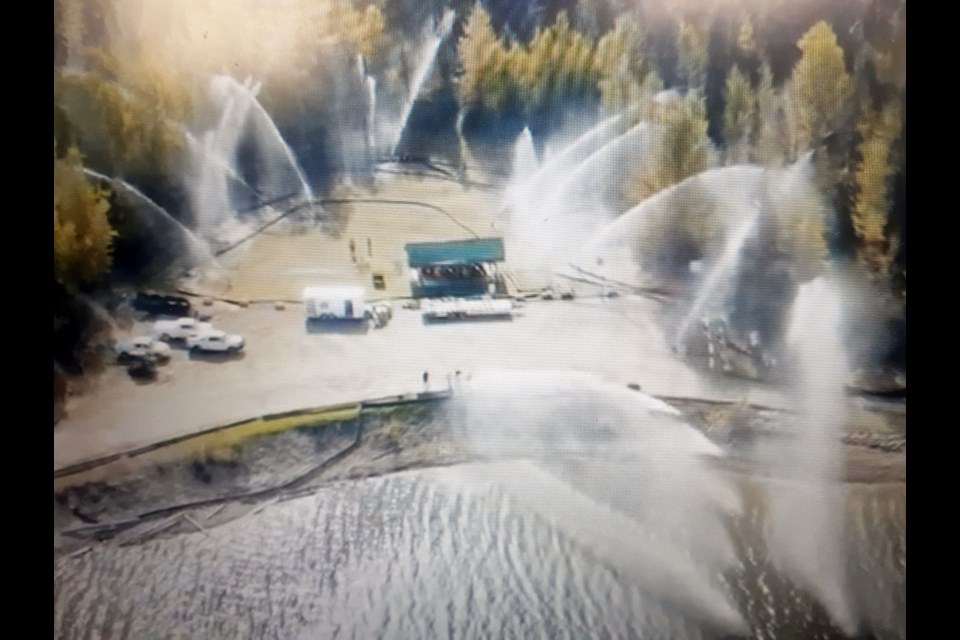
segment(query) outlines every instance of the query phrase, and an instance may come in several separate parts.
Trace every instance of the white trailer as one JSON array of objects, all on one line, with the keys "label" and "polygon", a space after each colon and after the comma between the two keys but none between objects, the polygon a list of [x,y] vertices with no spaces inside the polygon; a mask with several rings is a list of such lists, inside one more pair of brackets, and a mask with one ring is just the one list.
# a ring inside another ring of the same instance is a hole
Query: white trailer
[{"label": "white trailer", "polygon": [[308,320],[364,320],[368,318],[364,288],[354,286],[339,286],[337,287],[306,287],[303,292],[303,300]]},{"label": "white trailer", "polygon": [[445,320],[479,318],[483,317],[490,318],[512,318],[513,302],[508,299],[496,299],[485,297],[483,298],[468,299],[460,298],[426,300],[422,302],[423,315],[424,320]]}]

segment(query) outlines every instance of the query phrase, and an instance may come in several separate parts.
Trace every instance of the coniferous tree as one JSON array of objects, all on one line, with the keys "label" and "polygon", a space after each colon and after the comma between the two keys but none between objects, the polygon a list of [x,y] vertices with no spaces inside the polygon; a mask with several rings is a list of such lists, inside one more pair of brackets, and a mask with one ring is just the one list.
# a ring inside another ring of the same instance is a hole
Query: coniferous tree
[{"label": "coniferous tree", "polygon": [[710,143],[707,133],[707,122],[702,98],[692,97],[659,105],[656,110],[656,139],[649,161],[645,163],[631,189],[634,202],[639,202],[708,168],[710,164]]},{"label": "coniferous tree", "polygon": [[852,221],[859,243],[859,253],[862,263],[875,273],[885,273],[897,251],[896,240],[887,236],[886,230],[890,205],[891,180],[896,168],[891,156],[891,149],[901,129],[899,105],[895,102],[886,106],[879,112],[870,110],[863,118],[858,128],[862,140],[858,146],[859,161],[853,169],[853,178],[856,185],[856,194],[851,213]]},{"label": "coniferous tree", "polygon": [[72,148],[64,158],[54,158],[54,278],[69,291],[75,291],[84,285],[93,282],[108,271],[111,263],[110,249],[114,233],[106,216],[109,209],[108,193],[88,183],[83,173],[79,153]]},{"label": "coniferous tree", "polygon": [[748,79],[741,73],[738,67],[734,66],[727,75],[724,94],[723,135],[725,147],[724,159],[726,164],[736,164],[746,162],[749,157],[749,138],[753,124],[755,111],[757,107],[755,98]]},{"label": "coniferous tree", "polygon": [[[597,46],[597,65],[601,77],[599,84],[602,104],[609,113],[616,113],[625,108],[650,100],[655,93],[661,90],[662,85],[650,59],[645,30],[637,20],[628,16],[622,16],[616,20],[615,28],[600,39]],[[650,113],[642,116],[649,117]]]},{"label": "coniferous tree", "polygon": [[708,59],[707,52],[707,33],[693,23],[681,20],[677,28],[677,40],[678,72],[682,83],[690,90],[703,95],[706,79],[706,71]]},{"label": "coniferous tree", "polygon": [[791,97],[797,109],[800,143],[803,148],[815,147],[828,134],[835,132],[842,123],[852,89],[851,79],[844,65],[844,55],[830,26],[825,21],[820,21],[808,30],[797,43],[802,55],[793,72],[791,82]]}]

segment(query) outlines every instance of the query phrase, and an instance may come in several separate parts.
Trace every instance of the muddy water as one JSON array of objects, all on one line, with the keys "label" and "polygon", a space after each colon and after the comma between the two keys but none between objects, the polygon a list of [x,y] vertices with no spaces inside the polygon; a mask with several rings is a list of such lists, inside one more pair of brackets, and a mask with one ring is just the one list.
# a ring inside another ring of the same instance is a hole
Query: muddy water
[{"label": "muddy water", "polygon": [[[638,585],[557,528],[521,509],[507,496],[494,489],[463,490],[449,480],[454,468],[411,472],[329,485],[310,495],[272,505],[260,512],[213,529],[166,537],[131,546],[108,544],[58,563],[55,575],[55,636],[59,638],[103,637],[270,638],[495,638],[518,637],[581,638],[698,638],[731,637],[701,620],[693,611],[662,601],[655,587]],[[847,595],[864,637],[905,637],[905,484],[844,485]],[[746,508],[730,525],[737,551],[736,565],[717,577],[717,585],[735,605],[750,628],[736,637],[789,638],[841,637],[820,604],[770,564],[763,542],[765,490],[755,479],[740,482]]]}]

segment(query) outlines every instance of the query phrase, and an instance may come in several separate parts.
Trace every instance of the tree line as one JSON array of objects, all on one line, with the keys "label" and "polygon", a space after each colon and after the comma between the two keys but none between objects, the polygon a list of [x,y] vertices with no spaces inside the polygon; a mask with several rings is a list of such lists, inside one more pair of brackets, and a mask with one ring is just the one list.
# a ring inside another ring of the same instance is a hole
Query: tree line
[{"label": "tree line", "polygon": [[[358,66],[378,79],[379,96],[399,102],[407,93],[411,48],[426,22],[452,7],[459,18],[446,45],[429,91],[449,92],[462,113],[528,124],[541,141],[562,126],[567,112],[601,116],[617,113],[657,123],[654,158],[623,184],[623,210],[710,167],[751,163],[778,169],[814,151],[817,181],[839,215],[832,227],[816,229],[825,249],[855,260],[878,279],[893,278],[905,291],[905,1],[869,0],[852,8],[818,0],[809,3],[732,1],[715,10],[677,1],[649,5],[621,0],[532,0],[520,2],[320,0],[288,6],[281,21],[261,2],[237,0],[226,13],[221,2],[200,0],[142,3],[101,0],[56,0],[54,7],[54,157],[55,165],[54,274],[56,295],[79,295],[109,274],[116,212],[111,196],[83,174],[84,167],[129,180],[176,215],[184,186],[179,183],[187,126],[211,116],[203,101],[209,77],[221,73],[263,81],[259,98],[284,132],[308,146],[322,135],[338,104],[349,104],[351,92],[364,91]],[[678,89],[679,100],[654,100],[664,89]]]},{"label": "tree line", "polygon": [[[842,41],[828,17],[810,21],[787,56],[774,42],[785,30],[777,12],[790,13],[784,2],[727,4],[714,11],[683,11],[682,2],[657,13],[617,0],[578,0],[571,17],[562,9],[553,23],[536,29],[527,41],[506,30],[496,33],[494,17],[478,1],[467,16],[458,48],[460,71],[457,87],[461,108],[494,114],[515,111],[520,121],[549,127],[560,122],[563,110],[591,105],[601,114],[630,111],[637,118],[658,123],[655,158],[625,185],[624,209],[713,165],[754,164],[781,168],[814,151],[818,184],[840,213],[834,229],[823,228],[824,245],[839,254],[852,256],[878,277],[888,276],[899,251],[905,217],[893,215],[896,176],[905,174],[905,3],[877,0],[864,4],[851,27],[842,29]],[[682,98],[659,104],[653,98],[667,86],[680,90]],[[709,84],[721,72],[720,91]],[[715,147],[720,155],[715,161],[708,152]]]}]

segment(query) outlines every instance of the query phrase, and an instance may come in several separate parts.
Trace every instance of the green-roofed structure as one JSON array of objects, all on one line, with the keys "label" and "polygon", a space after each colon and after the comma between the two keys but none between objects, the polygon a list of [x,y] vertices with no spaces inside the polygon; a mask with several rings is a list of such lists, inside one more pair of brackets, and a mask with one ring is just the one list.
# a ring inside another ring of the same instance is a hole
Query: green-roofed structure
[{"label": "green-roofed structure", "polygon": [[479,238],[477,239],[443,242],[411,243],[405,246],[411,273],[411,289],[415,298],[473,297],[503,293],[502,280],[497,271],[497,265],[505,259],[503,238]]}]

